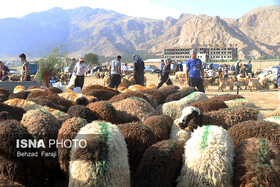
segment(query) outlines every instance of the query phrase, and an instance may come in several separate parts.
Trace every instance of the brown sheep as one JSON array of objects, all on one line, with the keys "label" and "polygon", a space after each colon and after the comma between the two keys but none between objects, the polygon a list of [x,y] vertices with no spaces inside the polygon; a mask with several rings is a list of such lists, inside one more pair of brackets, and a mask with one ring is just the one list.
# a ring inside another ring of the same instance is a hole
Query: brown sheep
[{"label": "brown sheep", "polygon": [[275,145],[266,139],[251,138],[241,141],[235,151],[236,156],[234,166],[235,169],[233,181],[235,186],[261,186],[280,187],[280,152]]},{"label": "brown sheep", "polygon": [[188,106],[192,106],[198,108],[203,113],[214,111],[225,108],[228,108],[224,101],[219,100],[215,99],[208,99],[210,100],[199,101],[191,104]]}]

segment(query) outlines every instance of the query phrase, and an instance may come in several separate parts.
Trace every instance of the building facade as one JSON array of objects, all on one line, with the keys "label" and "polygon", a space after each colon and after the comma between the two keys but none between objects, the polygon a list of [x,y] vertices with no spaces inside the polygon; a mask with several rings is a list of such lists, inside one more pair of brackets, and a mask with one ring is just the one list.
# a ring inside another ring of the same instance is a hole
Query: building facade
[{"label": "building facade", "polygon": [[[203,61],[201,62],[212,62],[227,61],[231,61],[235,59],[237,59],[237,47],[232,47],[232,45],[227,46],[223,46],[211,45],[207,44],[209,45],[204,45],[197,48],[198,52],[197,57]],[[191,58],[191,56],[189,52],[192,48],[172,48],[168,49],[164,49],[164,59],[170,58],[176,61],[186,61]]]}]

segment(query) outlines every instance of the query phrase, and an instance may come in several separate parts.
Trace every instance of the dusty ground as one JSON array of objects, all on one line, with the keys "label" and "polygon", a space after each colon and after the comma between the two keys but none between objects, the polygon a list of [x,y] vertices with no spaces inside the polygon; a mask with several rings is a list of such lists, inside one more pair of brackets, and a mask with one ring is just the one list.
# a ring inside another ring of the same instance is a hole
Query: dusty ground
[{"label": "dusty ground", "polygon": [[[267,115],[278,107],[280,103],[279,96],[279,91],[277,90],[262,90],[250,92],[249,90],[242,90],[238,93],[246,98],[255,103],[256,106],[260,109],[263,114]],[[236,88],[235,86],[234,91],[229,91],[228,87],[224,92],[218,91],[217,92],[218,88],[217,86],[210,86],[208,91],[207,89],[206,93],[208,97],[212,97],[216,95],[225,94],[236,94]],[[98,79],[91,77],[86,77],[85,82],[85,86],[93,84],[99,84],[104,85],[104,83],[103,79]],[[156,74],[154,74],[146,73],[145,75],[147,78],[147,83],[151,83],[157,85],[159,82]],[[181,85],[175,80],[171,78],[173,84],[178,86],[182,88],[187,86],[186,84],[182,85]]]}]

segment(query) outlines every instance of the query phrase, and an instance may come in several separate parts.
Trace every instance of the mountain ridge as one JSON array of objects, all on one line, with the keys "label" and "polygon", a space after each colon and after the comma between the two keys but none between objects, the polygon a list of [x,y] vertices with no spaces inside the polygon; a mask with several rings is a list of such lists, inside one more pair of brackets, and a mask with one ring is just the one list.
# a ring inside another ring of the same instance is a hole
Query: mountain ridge
[{"label": "mountain ridge", "polygon": [[280,25],[280,6],[269,6],[267,7],[261,7],[248,12],[238,19],[214,17],[201,14],[199,15],[183,14],[177,19],[169,17],[163,20],[133,17],[122,14],[112,10],[98,9],[94,9],[87,7],[82,7],[71,9],[54,8],[46,11],[32,13],[20,18],[8,18],[0,19],[0,39],[2,43],[0,47],[1,54],[17,56],[20,52],[29,52],[37,57],[47,53],[53,48],[58,46],[62,46],[62,50],[67,50],[70,55],[74,57],[82,56],[86,53],[91,52],[106,56],[114,56],[118,54],[133,53],[138,50],[151,52],[157,54],[162,55],[164,48],[183,47],[196,47],[200,44],[207,43],[215,43],[238,44],[238,49],[239,58],[257,58],[261,56],[275,57],[280,55],[280,31],[276,25]]}]

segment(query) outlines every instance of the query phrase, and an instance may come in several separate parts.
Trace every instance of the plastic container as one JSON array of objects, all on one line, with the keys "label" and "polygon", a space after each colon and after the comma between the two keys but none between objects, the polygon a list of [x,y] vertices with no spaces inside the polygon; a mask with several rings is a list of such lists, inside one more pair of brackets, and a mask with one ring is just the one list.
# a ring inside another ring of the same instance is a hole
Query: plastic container
[{"label": "plastic container", "polygon": [[54,86],[53,85],[54,82],[55,84],[55,81],[53,77],[52,78],[50,81],[50,87]]}]

